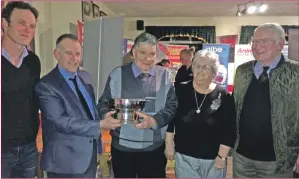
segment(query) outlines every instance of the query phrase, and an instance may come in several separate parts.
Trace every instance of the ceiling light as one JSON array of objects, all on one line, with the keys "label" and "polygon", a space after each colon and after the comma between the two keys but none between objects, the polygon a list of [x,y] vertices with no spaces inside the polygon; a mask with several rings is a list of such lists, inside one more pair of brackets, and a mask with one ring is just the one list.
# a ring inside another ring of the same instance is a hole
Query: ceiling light
[{"label": "ceiling light", "polygon": [[240,17],[242,15],[240,11],[239,10],[236,14],[236,16]]},{"label": "ceiling light", "polygon": [[253,6],[249,6],[247,9],[247,13],[249,14],[251,14],[255,13],[255,12],[257,8],[255,5],[251,5]]},{"label": "ceiling light", "polygon": [[[248,14],[252,14],[260,12],[262,13],[266,11],[268,7],[268,5],[263,3],[265,2],[263,1],[260,3],[253,1],[248,1],[250,2],[246,2],[242,4],[237,5],[238,9],[236,13],[236,16],[240,16]],[[240,10],[241,9],[243,10]]]},{"label": "ceiling light", "polygon": [[259,12],[265,12],[267,10],[268,6],[267,4],[262,3],[260,7],[259,8]]},{"label": "ceiling light", "polygon": [[236,16],[240,17],[242,15],[240,9],[238,5],[238,10],[236,14]]}]

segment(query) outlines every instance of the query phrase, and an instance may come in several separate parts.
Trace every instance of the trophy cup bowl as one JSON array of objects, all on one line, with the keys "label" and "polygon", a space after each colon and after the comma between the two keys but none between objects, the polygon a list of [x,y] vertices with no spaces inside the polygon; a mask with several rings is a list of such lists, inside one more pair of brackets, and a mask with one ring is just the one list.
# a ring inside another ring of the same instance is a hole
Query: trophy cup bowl
[{"label": "trophy cup bowl", "polygon": [[146,101],[145,99],[123,99],[119,98],[117,99],[113,99],[109,100],[109,107],[110,109],[115,111],[115,113],[113,115],[114,118],[117,119],[121,120],[123,124],[136,123],[134,122],[139,121],[139,117],[136,114],[137,111],[142,111],[145,105]]}]

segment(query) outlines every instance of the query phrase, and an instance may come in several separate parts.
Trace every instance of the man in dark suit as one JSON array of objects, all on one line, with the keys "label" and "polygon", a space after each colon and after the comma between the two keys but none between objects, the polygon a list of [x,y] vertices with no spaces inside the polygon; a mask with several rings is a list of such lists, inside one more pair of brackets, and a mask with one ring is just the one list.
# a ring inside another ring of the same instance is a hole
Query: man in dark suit
[{"label": "man in dark suit", "polygon": [[63,34],[56,40],[56,48],[54,51],[54,56],[58,61],[58,65],[48,74],[41,79],[35,89],[40,101],[40,109],[42,114],[43,144],[43,150],[41,162],[41,168],[46,171],[49,178],[94,178],[96,174],[96,166],[97,144],[100,134],[100,128],[114,129],[120,127],[120,122],[111,117],[112,112],[108,113],[102,120],[99,120],[95,105],[95,98],[92,86],[85,83],[83,79],[78,74],[78,68],[81,60],[82,52],[82,47],[77,37],[71,34]]}]

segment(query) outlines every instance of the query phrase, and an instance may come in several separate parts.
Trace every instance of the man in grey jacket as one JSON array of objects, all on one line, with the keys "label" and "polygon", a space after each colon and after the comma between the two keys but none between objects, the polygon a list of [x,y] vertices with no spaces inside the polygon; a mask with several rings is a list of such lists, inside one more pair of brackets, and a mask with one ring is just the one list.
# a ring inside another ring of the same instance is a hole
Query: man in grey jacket
[{"label": "man in grey jacket", "polygon": [[121,127],[111,131],[112,138],[111,153],[113,162],[112,163],[115,178],[166,178],[165,166],[167,161],[164,154],[164,142],[167,126],[171,121],[175,114],[177,106],[177,100],[171,80],[169,72],[161,66],[155,66],[157,57],[158,45],[157,39],[153,36],[147,33],[143,33],[136,38],[132,51],[135,61],[126,65],[114,69],[108,78],[106,86],[103,94],[99,100],[98,109],[100,114],[104,119],[108,111],[107,100],[115,98],[126,98],[128,99],[145,98],[153,100],[145,104],[144,111],[136,113],[143,118],[142,122],[135,124],[122,124]]}]

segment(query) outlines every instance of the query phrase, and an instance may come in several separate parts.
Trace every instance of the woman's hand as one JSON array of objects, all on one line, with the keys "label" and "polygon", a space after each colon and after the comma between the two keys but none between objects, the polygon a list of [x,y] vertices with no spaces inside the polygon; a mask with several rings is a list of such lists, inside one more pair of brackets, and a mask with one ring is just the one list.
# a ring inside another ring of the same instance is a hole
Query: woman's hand
[{"label": "woman's hand", "polygon": [[173,159],[174,161],[174,156],[175,152],[174,147],[174,143],[172,142],[168,142],[170,143],[166,142],[165,148],[165,152],[164,152],[167,159],[172,161]]}]

